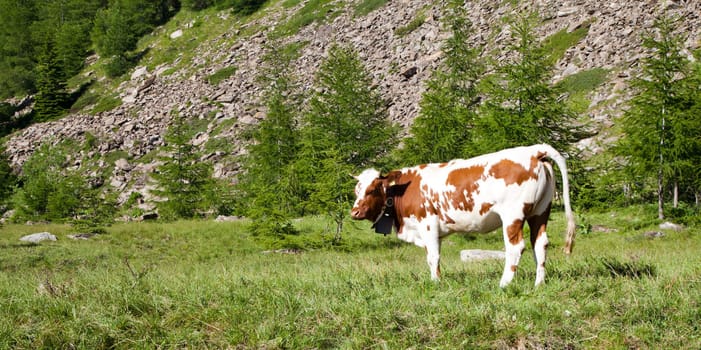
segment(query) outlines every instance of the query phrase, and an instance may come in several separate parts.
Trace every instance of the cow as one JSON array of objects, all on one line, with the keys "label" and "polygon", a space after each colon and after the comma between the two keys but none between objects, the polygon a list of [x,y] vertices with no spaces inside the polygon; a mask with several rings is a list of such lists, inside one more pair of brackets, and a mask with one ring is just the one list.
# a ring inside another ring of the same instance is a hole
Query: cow
[{"label": "cow", "polygon": [[394,228],[399,239],[425,248],[432,280],[440,280],[440,252],[441,240],[452,233],[488,233],[502,226],[505,249],[505,266],[499,285],[503,289],[513,280],[522,253],[525,248],[523,228],[526,221],[530,228],[530,239],[536,262],[535,286],[541,284],[545,278],[546,249],[548,242],[546,230],[556,185],[552,166],[548,159],[553,160],[561,172],[563,189],[562,195],[567,223],[565,253],[569,256],[573,247],[575,235],[575,222],[570,204],[568,175],[564,157],[550,145],[540,144],[531,146],[511,148],[469,159],[458,159],[443,163],[427,164],[391,171],[385,175],[374,169],[367,169],[355,177],[358,181],[354,191],[357,197],[351,210],[351,217],[356,220],[370,220],[378,232],[388,234]]}]

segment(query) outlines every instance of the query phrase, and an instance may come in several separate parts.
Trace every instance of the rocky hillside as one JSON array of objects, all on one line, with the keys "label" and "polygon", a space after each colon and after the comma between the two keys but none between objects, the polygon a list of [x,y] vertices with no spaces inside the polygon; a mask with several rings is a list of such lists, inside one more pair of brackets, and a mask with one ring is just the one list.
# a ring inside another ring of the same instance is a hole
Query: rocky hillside
[{"label": "rocky hillside", "polygon": [[[274,2],[247,22],[221,12],[215,19],[230,26],[226,32],[199,45],[191,62],[181,62],[182,53],[171,62],[148,69],[148,62],[134,69],[129,79],[117,87],[122,104],[110,111],[94,114],[76,113],[57,121],[34,125],[11,136],[7,144],[7,151],[14,166],[19,168],[36,147],[46,140],[56,141],[67,138],[82,140],[89,134],[95,137],[95,148],[74,155],[76,167],[85,157],[118,152],[123,155],[117,162],[102,161],[100,166],[110,169],[112,175],[106,182],[127,196],[131,191],[148,191],[148,173],[154,169],[153,157],[143,157],[156,151],[164,144],[163,136],[173,115],[200,118],[206,126],[192,141],[210,151],[205,157],[215,160],[215,176],[233,178],[237,164],[226,160],[244,150],[237,136],[242,128],[265,117],[265,111],[259,105],[260,88],[254,83],[268,33],[283,24],[304,6],[305,1],[289,9]],[[688,36],[686,46],[693,50],[701,45],[701,1],[691,0],[636,1],[614,0],[543,0],[499,1],[478,0],[465,2],[475,28],[474,43],[486,45],[488,51],[497,48],[510,35],[501,18],[518,13],[536,12],[544,19],[537,32],[543,39],[561,30],[571,31],[585,25],[590,27],[586,36],[567,50],[557,65],[555,79],[598,67],[610,70],[609,79],[588,97],[591,101],[588,114],[601,131],[614,122],[628,96],[627,83],[637,74],[641,57],[640,35],[651,27],[656,16],[665,10],[683,19],[678,30]],[[441,44],[448,34],[442,25],[443,11],[441,2],[399,0],[390,0],[382,7],[363,16],[354,16],[353,3],[337,2],[334,8],[342,11],[331,20],[312,23],[284,39],[288,42],[306,42],[293,66],[306,90],[311,87],[314,73],[330,44],[335,42],[351,44],[356,48],[390,104],[390,118],[406,128],[416,116],[424,83],[442,59]],[[178,30],[161,29],[156,33],[160,40],[187,40],[194,23],[168,24]],[[605,146],[606,134],[602,131],[596,138],[582,142],[581,147],[588,147],[594,152]],[[235,72],[221,82],[210,84],[206,78],[226,67],[235,67]],[[223,141],[232,146],[225,152],[211,146]],[[398,34],[398,30],[414,24],[421,25],[404,35]],[[208,18],[199,18],[199,26],[208,26]]]}]

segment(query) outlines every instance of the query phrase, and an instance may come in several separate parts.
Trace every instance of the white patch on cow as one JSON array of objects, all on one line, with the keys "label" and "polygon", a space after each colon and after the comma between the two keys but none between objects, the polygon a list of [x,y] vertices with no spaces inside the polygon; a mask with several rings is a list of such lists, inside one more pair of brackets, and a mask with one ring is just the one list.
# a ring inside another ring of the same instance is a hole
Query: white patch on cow
[{"label": "white patch on cow", "polygon": [[357,206],[365,193],[369,185],[376,179],[380,176],[380,172],[375,169],[370,168],[365,170],[359,175],[355,177],[358,181],[355,189],[356,199],[355,204],[354,202],[354,207]]}]

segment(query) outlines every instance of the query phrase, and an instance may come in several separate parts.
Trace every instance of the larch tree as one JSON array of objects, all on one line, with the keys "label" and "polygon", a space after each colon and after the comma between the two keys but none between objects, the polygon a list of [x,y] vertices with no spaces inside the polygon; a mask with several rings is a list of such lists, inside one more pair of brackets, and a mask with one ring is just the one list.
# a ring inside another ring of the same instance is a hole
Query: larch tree
[{"label": "larch tree", "polygon": [[351,175],[363,167],[372,165],[396,147],[398,128],[389,122],[387,104],[375,86],[369,73],[365,68],[356,51],[349,47],[336,44],[328,50],[328,56],[322,63],[316,75],[315,92],[311,98],[309,111],[304,117],[304,123],[302,131],[302,148],[298,164],[304,164],[297,169],[306,169],[301,177],[310,185],[310,201],[313,208],[332,217],[336,224],[335,241],[340,240],[344,220],[348,215],[354,183]]},{"label": "larch tree", "polygon": [[616,145],[615,152],[625,159],[625,166],[629,182],[641,182],[655,178],[659,220],[665,218],[664,207],[666,189],[670,183],[676,194],[680,180],[693,177],[694,173],[698,174],[698,163],[694,166],[692,159],[698,159],[699,116],[692,115],[693,106],[698,104],[698,79],[694,79],[693,71],[688,58],[683,53],[683,38],[674,32],[674,19],[662,16],[656,20],[652,30],[643,34],[643,45],[648,51],[649,56],[643,60],[642,74],[632,83],[637,92],[630,102],[630,107],[623,116],[622,121],[623,136]]},{"label": "larch tree", "polygon": [[299,202],[296,179],[292,171],[292,163],[296,160],[298,147],[297,126],[301,99],[297,91],[297,85],[290,64],[297,55],[296,45],[283,46],[276,41],[267,46],[267,53],[264,57],[258,80],[264,91],[263,101],[266,108],[265,118],[248,132],[250,137],[246,155],[242,159],[243,172],[239,176],[237,188],[241,193],[245,203],[244,214],[255,219],[257,223],[253,227],[255,233],[277,236],[296,233],[289,219],[298,213]]},{"label": "larch tree", "polygon": [[429,81],[420,103],[420,111],[410,129],[410,136],[404,140],[404,146],[399,151],[399,158],[410,164],[446,161],[456,158],[466,158],[476,154],[472,146],[472,137],[477,111],[480,101],[478,83],[485,73],[485,67],[481,59],[482,49],[473,47],[469,39],[473,32],[472,25],[467,16],[461,2],[453,3],[449,6],[451,11],[447,19],[453,35],[443,43],[444,59],[441,66],[433,74]]},{"label": "larch tree", "polygon": [[485,78],[482,90],[485,96],[485,103],[481,106],[475,132],[475,146],[482,154],[511,147],[541,143],[549,143],[561,152],[568,153],[571,143],[577,139],[578,128],[574,124],[575,114],[567,108],[566,104],[560,101],[561,93],[551,82],[553,66],[548,55],[534,33],[535,21],[533,17],[519,17],[508,22],[511,33],[511,40],[506,47],[505,58],[495,66],[494,73]]}]

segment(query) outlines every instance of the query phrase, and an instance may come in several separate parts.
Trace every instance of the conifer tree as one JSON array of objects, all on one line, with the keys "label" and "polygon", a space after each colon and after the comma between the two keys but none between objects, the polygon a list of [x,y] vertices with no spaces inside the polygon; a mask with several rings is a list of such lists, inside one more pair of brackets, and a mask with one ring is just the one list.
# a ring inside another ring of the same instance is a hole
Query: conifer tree
[{"label": "conifer tree", "polygon": [[66,85],[61,67],[52,41],[47,39],[36,67],[37,77],[37,89],[36,100],[34,108],[36,114],[35,121],[46,121],[57,117],[61,115],[65,112],[68,99],[68,95],[66,91]]},{"label": "conifer tree", "polygon": [[376,162],[395,147],[397,128],[388,121],[386,103],[373,85],[372,80],[353,48],[340,46],[336,44],[329,49],[327,58],[321,65],[316,75],[316,91],[311,98],[309,110],[304,119],[302,146],[298,169],[307,170],[299,176],[305,183],[310,184],[311,195],[310,200],[312,206],[319,212],[330,214],[337,224],[336,239],[340,238],[343,222],[348,212],[353,186],[353,178],[348,175]]},{"label": "conifer tree", "polygon": [[560,93],[550,82],[553,68],[543,47],[534,34],[534,17],[520,17],[509,22],[511,33],[511,41],[506,47],[507,57],[495,67],[495,73],[485,79],[483,89],[487,99],[481,108],[475,134],[475,146],[479,149],[479,153],[487,153],[511,147],[539,143],[549,143],[561,152],[567,153],[571,143],[577,139],[578,131],[573,124],[575,116],[566,105],[558,100]]},{"label": "conifer tree", "polygon": [[277,41],[268,46],[259,78],[260,85],[265,89],[264,98],[266,106],[266,117],[250,131],[251,141],[247,148],[247,153],[242,162],[244,171],[239,176],[239,183],[237,187],[243,194],[243,201],[246,205],[245,214],[257,220],[254,231],[263,234],[281,235],[295,233],[289,220],[294,215],[298,213],[298,200],[293,187],[294,176],[290,175],[291,165],[297,156],[297,112],[300,106],[300,100],[296,91],[296,83],[290,69],[290,61],[298,55],[294,46],[281,46]]},{"label": "conifer tree", "polygon": [[462,2],[452,2],[450,7],[452,11],[448,17],[448,24],[452,31],[452,36],[443,43],[444,60],[441,66],[433,74],[422,97],[419,114],[414,121],[410,130],[411,135],[404,140],[404,147],[399,151],[401,159],[408,164],[414,164],[445,161],[457,158],[466,158],[476,154],[472,147],[472,136],[477,108],[480,100],[477,84],[484,74],[485,68],[480,59],[482,48],[473,48],[469,41],[473,26],[468,19]]},{"label": "conifer tree", "polygon": [[211,192],[214,186],[214,182],[211,176],[212,170],[211,164],[200,160],[198,149],[190,141],[193,135],[189,130],[189,125],[185,119],[176,115],[165,138],[167,143],[164,148],[168,155],[160,158],[165,163],[158,167],[158,171],[152,175],[161,189],[154,191],[157,195],[167,198],[165,201],[158,203],[159,214],[167,219],[193,218],[209,209],[209,200],[212,196]]},{"label": "conifer tree", "polygon": [[699,117],[691,112],[698,103],[699,80],[694,76],[688,58],[682,54],[683,40],[681,36],[674,34],[674,20],[668,17],[660,17],[654,24],[654,31],[643,34],[643,45],[651,55],[644,60],[642,75],[633,82],[637,91],[622,119],[622,126],[624,133],[615,150],[620,156],[625,157],[627,173],[631,182],[643,181],[655,178],[657,187],[658,219],[664,219],[665,190],[671,183],[676,194],[680,181],[698,176],[699,166],[693,162],[698,160],[700,126]]},{"label": "conifer tree", "polygon": [[3,212],[5,208],[5,205],[11,196],[15,188],[16,183],[17,179],[10,165],[9,160],[5,152],[5,147],[0,145],[0,212]]}]

